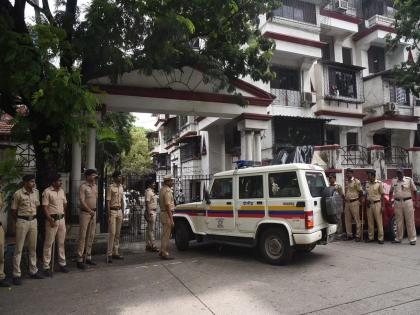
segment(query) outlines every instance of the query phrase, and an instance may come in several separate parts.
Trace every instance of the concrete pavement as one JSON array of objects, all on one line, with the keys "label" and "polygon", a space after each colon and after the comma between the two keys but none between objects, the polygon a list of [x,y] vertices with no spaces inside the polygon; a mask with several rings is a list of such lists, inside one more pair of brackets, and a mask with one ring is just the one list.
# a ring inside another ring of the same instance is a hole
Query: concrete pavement
[{"label": "concrete pavement", "polygon": [[126,250],[126,260],[109,265],[104,264],[105,256],[95,257],[99,265],[86,271],[73,270],[70,274],[55,274],[53,279],[37,280],[25,279],[23,286],[0,290],[0,314],[66,314],[70,313],[91,314],[310,314],[420,314],[420,247],[406,244],[399,245],[387,243],[383,245],[348,242],[337,242],[324,246],[317,246],[311,254],[297,254],[289,266],[271,266],[261,262],[254,250],[212,244],[196,245],[186,252],[172,250],[177,259],[173,261],[161,261],[156,254],[143,253],[143,246]]}]

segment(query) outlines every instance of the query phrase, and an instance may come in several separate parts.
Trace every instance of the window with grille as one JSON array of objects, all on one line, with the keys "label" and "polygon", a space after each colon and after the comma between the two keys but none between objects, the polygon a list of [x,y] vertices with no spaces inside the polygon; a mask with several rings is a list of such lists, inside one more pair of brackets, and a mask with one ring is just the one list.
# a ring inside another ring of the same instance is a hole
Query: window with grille
[{"label": "window with grille", "polygon": [[282,0],[282,7],[273,11],[272,15],[286,18],[294,20],[308,23],[315,24],[317,23],[316,18],[316,8],[314,4],[299,1],[295,0]]},{"label": "window with grille", "polygon": [[330,95],[334,96],[338,96],[352,98],[357,98],[357,92],[356,75],[355,71],[349,70],[340,69],[333,67],[329,67],[329,91]]}]

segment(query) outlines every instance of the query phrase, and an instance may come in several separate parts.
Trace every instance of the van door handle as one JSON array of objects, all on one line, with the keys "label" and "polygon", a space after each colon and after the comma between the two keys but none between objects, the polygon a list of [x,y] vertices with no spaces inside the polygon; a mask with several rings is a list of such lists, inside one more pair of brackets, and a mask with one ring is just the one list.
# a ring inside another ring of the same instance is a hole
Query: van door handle
[{"label": "van door handle", "polygon": [[262,205],[264,203],[261,201],[259,201],[258,200],[257,205]]},{"label": "van door handle", "polygon": [[231,205],[233,203],[231,202],[226,202],[227,205]]}]

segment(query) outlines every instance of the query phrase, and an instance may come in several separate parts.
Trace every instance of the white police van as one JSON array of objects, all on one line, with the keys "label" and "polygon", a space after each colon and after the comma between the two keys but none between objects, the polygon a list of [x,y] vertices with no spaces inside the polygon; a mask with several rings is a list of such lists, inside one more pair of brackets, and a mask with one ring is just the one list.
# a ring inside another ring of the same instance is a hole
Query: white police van
[{"label": "white police van", "polygon": [[289,261],[294,250],[310,252],[318,244],[326,244],[328,236],[336,232],[335,218],[340,204],[328,202],[328,207],[325,200],[335,193],[328,190],[327,180],[323,169],[317,166],[304,164],[287,164],[281,165],[243,168],[215,174],[210,190],[205,196],[205,201],[180,205],[176,207],[174,216],[175,222],[175,240],[178,250],[186,250],[191,240],[201,241],[205,239],[209,239],[224,243],[258,247],[261,254],[268,263],[275,264],[283,264]]}]

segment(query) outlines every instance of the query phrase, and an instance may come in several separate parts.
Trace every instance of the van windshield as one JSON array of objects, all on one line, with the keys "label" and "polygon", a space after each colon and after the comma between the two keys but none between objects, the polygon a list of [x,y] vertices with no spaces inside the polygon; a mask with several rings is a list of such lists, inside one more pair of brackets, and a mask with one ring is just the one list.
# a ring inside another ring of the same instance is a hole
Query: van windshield
[{"label": "van windshield", "polygon": [[306,180],[312,197],[322,197],[323,192],[324,190],[327,186],[325,179],[322,173],[318,172],[306,172]]}]

